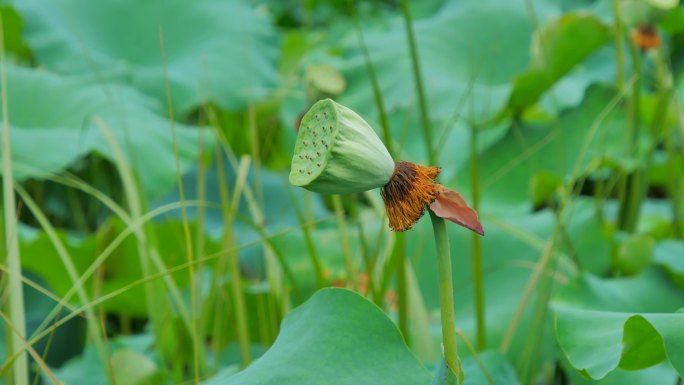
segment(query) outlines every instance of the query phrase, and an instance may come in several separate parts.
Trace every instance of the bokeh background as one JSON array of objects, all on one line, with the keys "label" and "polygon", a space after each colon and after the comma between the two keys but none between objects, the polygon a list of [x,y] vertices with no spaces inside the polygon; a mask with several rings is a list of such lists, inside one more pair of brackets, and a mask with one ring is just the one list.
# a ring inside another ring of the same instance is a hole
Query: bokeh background
[{"label": "bokeh background", "polygon": [[288,172],[300,118],[315,101],[329,96],[365,117],[397,158],[443,167],[439,182],[458,191],[478,210],[487,234],[482,238],[454,225],[449,225],[459,346],[468,384],[681,384],[684,367],[684,241],[683,202],[684,172],[684,8],[678,0],[425,0],[421,1],[263,0],[2,0],[2,181],[2,320],[0,381],[6,384],[428,384],[453,383],[441,365],[439,302],[433,234],[427,218],[401,236],[390,231],[377,190],[350,196],[322,196],[288,185]]}]

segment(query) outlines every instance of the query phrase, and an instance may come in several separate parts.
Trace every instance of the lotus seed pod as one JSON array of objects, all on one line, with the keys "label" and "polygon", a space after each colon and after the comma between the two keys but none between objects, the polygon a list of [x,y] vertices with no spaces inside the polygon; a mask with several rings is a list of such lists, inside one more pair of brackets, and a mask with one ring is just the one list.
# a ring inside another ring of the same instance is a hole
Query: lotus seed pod
[{"label": "lotus seed pod", "polygon": [[366,121],[350,109],[326,98],[314,104],[302,119],[294,151],[289,180],[292,185],[303,187],[312,191],[327,194],[346,194],[365,191],[381,187],[388,183],[394,173],[394,162],[384,145]]}]

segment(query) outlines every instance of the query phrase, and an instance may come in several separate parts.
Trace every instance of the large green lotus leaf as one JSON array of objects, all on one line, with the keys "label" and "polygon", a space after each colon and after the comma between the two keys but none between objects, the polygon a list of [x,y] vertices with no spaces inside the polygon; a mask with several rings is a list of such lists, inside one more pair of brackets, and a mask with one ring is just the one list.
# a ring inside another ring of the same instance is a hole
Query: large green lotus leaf
[{"label": "large green lotus leaf", "polygon": [[684,313],[671,313],[684,306],[684,293],[673,285],[660,270],[651,269],[636,277],[609,280],[586,275],[580,277],[561,292],[554,301],[556,336],[561,348],[572,366],[592,378],[601,378],[618,367],[629,370],[637,370],[647,368],[667,359],[680,376],[684,376],[684,336],[681,332],[681,327],[684,322]]},{"label": "large green lotus leaf", "polygon": [[544,92],[576,65],[609,41],[611,37],[610,29],[595,16],[582,12],[565,14],[551,24],[538,31],[533,44],[532,51],[534,55],[530,66],[526,71],[515,78],[513,91],[509,101],[509,107],[515,109],[522,108],[534,104]]},{"label": "large green lotus leaf", "polygon": [[634,277],[610,279],[604,279],[588,274],[582,276],[566,285],[564,289],[554,299],[555,304],[591,310],[598,310],[616,312],[655,313],[670,313],[684,307],[684,292],[676,287],[667,277],[665,273],[655,268],[651,268]]},{"label": "large green lotus leaf", "polygon": [[599,380],[593,379],[588,379],[579,372],[574,370],[569,370],[568,373],[571,380],[570,384],[577,385],[642,385],[665,384],[676,384],[678,375],[666,361],[660,364],[643,370],[635,371],[628,371],[619,368],[609,373],[603,378]]},{"label": "large green lotus leaf", "polygon": [[619,366],[624,369],[635,370],[646,368],[656,364],[667,358],[680,376],[684,376],[684,338],[681,332],[681,326],[684,322],[684,314],[646,314],[618,313],[573,309],[558,307],[556,311],[556,320],[557,338],[568,359],[575,368],[594,378],[601,378]]},{"label": "large green lotus leaf", "polygon": [[[270,93],[278,84],[276,65],[279,43],[273,27],[250,6],[242,1],[227,1],[213,0],[189,3],[183,0],[155,0],[147,1],[125,0],[92,1],[86,0],[17,0],[14,4],[24,17],[26,38],[41,65],[65,73],[121,71],[127,82],[162,101],[166,101],[165,84],[165,65],[168,72],[168,80],[175,114],[182,116],[205,101],[213,101],[227,108],[242,108],[251,100],[262,98]],[[160,29],[162,29],[166,63],[162,61],[160,45]]]},{"label": "large green lotus leaf", "polygon": [[[512,2],[490,1],[472,2],[448,2],[432,17],[414,21],[414,26],[428,104],[433,121],[444,121],[460,111],[468,120],[480,121],[490,118],[505,106],[511,91],[511,79],[526,68],[530,59],[529,50],[534,23],[523,4]],[[365,38],[372,62],[375,67],[386,108],[391,111],[416,105],[411,63],[404,23],[399,17],[380,26],[364,27]],[[342,101],[361,114],[373,115],[375,106],[365,63],[356,33],[352,29],[344,42],[341,68],[348,82],[347,92],[343,96]],[[540,19],[544,20],[557,13],[556,6],[539,0],[534,5]]]},{"label": "large green lotus leaf", "polygon": [[366,383],[399,385],[406,384],[428,384],[432,376],[417,360],[407,347],[395,325],[380,309],[356,293],[343,289],[328,288],[320,291],[304,304],[289,314],[283,321],[278,338],[266,353],[245,370],[233,376],[215,378],[205,383],[206,385],[255,384],[265,385],[269,384],[288,385],[324,384],[337,385]]},{"label": "large green lotus leaf", "polygon": [[[16,67],[7,67],[8,90],[7,94],[14,176],[19,180],[30,178],[41,178],[64,170],[81,157],[93,151],[98,152],[113,162],[116,156],[95,119],[100,118],[118,143],[129,166],[136,173],[145,192],[152,197],[165,192],[177,182],[176,156],[180,162],[181,172],[189,168],[198,156],[201,129],[179,124],[175,124],[178,149],[177,155],[173,149],[172,133],[168,119],[164,117],[161,104],[129,87],[99,82],[96,77],[62,77],[46,71]],[[209,148],[212,140],[208,133],[201,138],[205,143],[205,148]]]},{"label": "large green lotus leaf", "polygon": [[[629,312],[647,314],[654,313],[658,314],[679,311],[684,304],[684,293],[669,280],[664,272],[658,269],[652,268],[635,277],[615,279],[601,279],[588,274],[570,283],[556,298],[555,303],[560,306],[570,307],[591,310],[597,310],[615,312]],[[659,301],[652,301],[656,297]]]}]

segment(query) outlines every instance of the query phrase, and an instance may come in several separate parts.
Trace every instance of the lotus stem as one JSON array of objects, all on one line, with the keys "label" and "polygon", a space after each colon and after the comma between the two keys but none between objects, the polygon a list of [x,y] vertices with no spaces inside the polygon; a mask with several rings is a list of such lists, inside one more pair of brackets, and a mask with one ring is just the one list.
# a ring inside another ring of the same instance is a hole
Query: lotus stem
[{"label": "lotus stem", "polygon": [[436,246],[436,254],[438,262],[438,272],[442,328],[444,356],[447,367],[452,371],[458,380],[458,384],[463,384],[464,376],[457,350],[455,320],[452,271],[451,262],[450,250],[445,221],[430,210],[430,215],[432,222]]}]

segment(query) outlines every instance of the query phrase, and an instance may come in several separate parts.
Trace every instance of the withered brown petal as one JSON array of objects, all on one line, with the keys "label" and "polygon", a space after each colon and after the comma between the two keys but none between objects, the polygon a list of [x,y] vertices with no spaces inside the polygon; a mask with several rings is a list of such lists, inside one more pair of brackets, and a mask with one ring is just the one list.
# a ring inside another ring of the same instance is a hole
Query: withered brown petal
[{"label": "withered brown petal", "polygon": [[429,205],[430,209],[438,216],[453,222],[469,229],[483,236],[484,236],[484,231],[482,226],[478,219],[478,215],[476,211],[468,206],[461,194],[453,190],[440,185],[440,190],[438,195],[434,202]]}]

